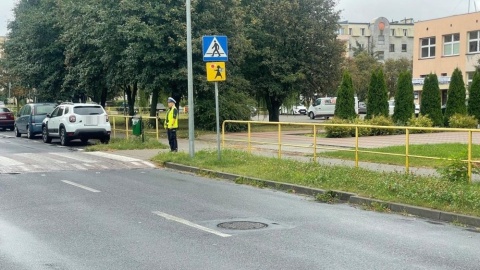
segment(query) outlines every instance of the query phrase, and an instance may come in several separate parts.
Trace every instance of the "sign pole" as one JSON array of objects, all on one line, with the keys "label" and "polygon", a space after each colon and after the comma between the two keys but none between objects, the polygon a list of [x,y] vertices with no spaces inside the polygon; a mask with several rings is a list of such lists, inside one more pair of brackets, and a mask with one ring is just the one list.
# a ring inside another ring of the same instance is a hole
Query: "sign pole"
[{"label": "sign pole", "polygon": [[194,148],[194,119],[193,84],[193,74],[192,51],[192,45],[191,22],[191,0],[186,0],[186,13],[187,35],[187,58],[188,80],[188,118],[189,140],[189,154],[192,159],[195,153]]},{"label": "sign pole", "polygon": [[215,82],[215,94],[216,112],[216,121],[217,139],[217,143],[218,159],[221,160],[221,156],[220,141],[220,129],[219,110],[219,105],[218,82]]}]

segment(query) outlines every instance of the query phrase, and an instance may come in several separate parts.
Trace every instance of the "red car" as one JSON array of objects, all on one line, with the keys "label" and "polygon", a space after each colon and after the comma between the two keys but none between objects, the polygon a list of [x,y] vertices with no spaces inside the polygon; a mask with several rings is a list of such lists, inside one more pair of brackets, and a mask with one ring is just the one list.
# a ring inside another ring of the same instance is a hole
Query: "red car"
[{"label": "red car", "polygon": [[4,107],[0,107],[0,128],[1,130],[5,130],[7,128],[11,130],[14,130],[14,115],[8,108]]}]

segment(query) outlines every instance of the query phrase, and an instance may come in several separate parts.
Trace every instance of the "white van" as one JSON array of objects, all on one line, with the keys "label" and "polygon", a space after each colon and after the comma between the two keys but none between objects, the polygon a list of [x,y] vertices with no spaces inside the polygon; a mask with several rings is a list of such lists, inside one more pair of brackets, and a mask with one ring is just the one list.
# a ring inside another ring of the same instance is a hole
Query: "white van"
[{"label": "white van", "polygon": [[[336,101],[337,97],[326,97],[324,98],[319,98],[315,100],[314,104],[311,105],[308,110],[307,115],[311,118],[309,119],[314,119],[317,117],[322,117],[325,119],[329,119],[329,118],[334,116],[335,110]],[[355,97],[355,111],[358,115],[358,99],[359,98]]]}]

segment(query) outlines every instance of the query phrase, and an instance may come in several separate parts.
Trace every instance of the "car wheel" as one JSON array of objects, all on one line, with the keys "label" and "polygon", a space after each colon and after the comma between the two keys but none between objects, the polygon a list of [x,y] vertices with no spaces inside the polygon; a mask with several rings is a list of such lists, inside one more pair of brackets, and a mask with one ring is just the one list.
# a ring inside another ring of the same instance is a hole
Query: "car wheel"
[{"label": "car wheel", "polygon": [[86,144],[87,143],[89,139],[87,138],[81,138],[81,142],[84,144]]},{"label": "car wheel", "polygon": [[14,126],[14,133],[16,137],[21,137],[21,134],[18,129],[17,126]]},{"label": "car wheel", "polygon": [[100,141],[102,144],[108,144],[110,139],[110,136],[106,136],[106,137],[101,138]]},{"label": "car wheel", "polygon": [[33,139],[34,135],[33,135],[31,130],[29,125],[28,127],[27,125],[27,138],[29,139]]},{"label": "car wheel", "polygon": [[311,120],[315,119],[315,116],[313,112],[311,112],[307,115],[311,118],[309,119],[313,119]]},{"label": "car wheel", "polygon": [[69,142],[69,140],[67,136],[65,128],[62,127],[60,130],[60,144],[63,146],[67,146]]},{"label": "car wheel", "polygon": [[47,127],[45,125],[42,129],[42,138],[44,143],[51,143],[52,138],[49,136],[48,135]]}]

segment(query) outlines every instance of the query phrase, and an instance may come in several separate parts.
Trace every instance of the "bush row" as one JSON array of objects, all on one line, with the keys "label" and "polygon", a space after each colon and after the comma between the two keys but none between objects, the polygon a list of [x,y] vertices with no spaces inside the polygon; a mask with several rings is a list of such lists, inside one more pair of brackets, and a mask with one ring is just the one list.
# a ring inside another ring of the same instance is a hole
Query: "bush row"
[{"label": "bush row", "polygon": [[[362,119],[358,118],[351,120],[334,118],[326,123],[331,124],[347,124],[362,125],[383,126],[383,128],[376,128],[359,126],[358,130],[358,136],[375,136],[386,135],[401,134],[406,131],[402,129],[389,128],[387,127],[400,126],[400,125],[394,123],[391,117],[380,116],[376,116],[370,119]],[[473,116],[457,114],[455,114],[449,118],[449,126],[453,128],[477,128],[479,122]],[[356,127],[346,126],[326,126],[325,129],[327,137],[334,138],[355,137]],[[422,127],[429,128],[433,127],[433,121],[426,115],[420,115],[416,117],[413,115],[407,122],[407,127]],[[417,133],[428,133],[432,131],[428,130],[410,130],[410,134]]]}]

